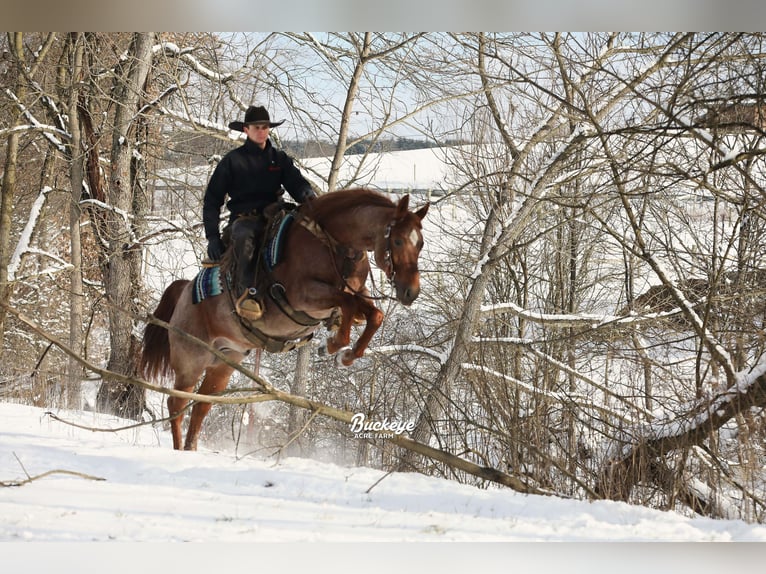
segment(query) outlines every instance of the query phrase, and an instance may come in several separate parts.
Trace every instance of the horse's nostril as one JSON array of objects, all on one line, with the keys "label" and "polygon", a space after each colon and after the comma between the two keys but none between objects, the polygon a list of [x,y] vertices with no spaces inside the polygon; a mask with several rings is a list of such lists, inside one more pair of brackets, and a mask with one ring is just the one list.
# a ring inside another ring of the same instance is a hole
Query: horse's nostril
[{"label": "horse's nostril", "polygon": [[408,287],[401,293],[400,302],[406,305],[410,305],[418,297],[419,293],[419,288],[412,288]]}]

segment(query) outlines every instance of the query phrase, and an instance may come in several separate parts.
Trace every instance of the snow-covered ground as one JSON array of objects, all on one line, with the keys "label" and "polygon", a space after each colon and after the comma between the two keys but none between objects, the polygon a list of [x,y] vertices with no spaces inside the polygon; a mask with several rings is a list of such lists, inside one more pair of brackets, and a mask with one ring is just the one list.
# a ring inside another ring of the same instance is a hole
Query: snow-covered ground
[{"label": "snow-covered ground", "polygon": [[[96,432],[70,426],[33,407],[0,402],[0,541],[151,541],[155,542],[424,541],[766,541],[766,526],[742,522],[689,517],[610,501],[587,502],[521,494],[501,488],[481,489],[419,474],[387,473],[369,468],[347,468],[300,458],[273,459],[239,458],[228,452],[173,452],[167,430],[149,426],[116,432]],[[55,416],[86,426],[116,428],[130,423],[94,413],[58,411]]]}]

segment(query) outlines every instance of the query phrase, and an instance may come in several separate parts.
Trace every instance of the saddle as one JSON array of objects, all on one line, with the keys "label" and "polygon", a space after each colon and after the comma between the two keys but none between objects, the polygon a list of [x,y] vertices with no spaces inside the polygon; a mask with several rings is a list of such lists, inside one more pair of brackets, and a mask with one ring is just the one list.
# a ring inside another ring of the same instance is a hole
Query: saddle
[{"label": "saddle", "polygon": [[[253,321],[260,317],[240,312],[242,302],[250,295],[249,291],[253,287],[262,294],[269,287],[271,272],[285,256],[284,247],[287,232],[294,219],[293,212],[297,205],[279,202],[268,206],[262,213],[244,214],[242,218],[260,218],[263,222],[253,240],[254,251],[245,254],[249,261],[257,261],[253,285],[237,285],[233,277],[236,271],[243,263],[235,260],[236,256],[232,244],[230,225],[224,228],[222,235],[226,251],[221,261],[204,258],[201,263],[202,268],[195,279],[194,301],[195,305],[206,298],[221,294],[224,277],[232,292],[245,291],[234,301],[238,314]],[[220,272],[223,269],[227,270],[225,274]]]},{"label": "saddle", "polygon": [[[285,247],[288,232],[293,223],[302,220],[297,216],[295,204],[279,202],[266,207],[261,216],[265,220],[260,237],[255,238],[255,250],[249,256],[251,261],[257,262],[251,288],[243,292],[234,302],[235,312],[253,326],[262,316],[264,309],[262,302],[263,297],[268,296],[285,315],[298,325],[309,327],[320,324],[321,320],[293,308],[287,299],[285,287],[274,280],[272,272],[275,268],[287,255]],[[260,300],[256,300],[254,296],[257,292]]]},{"label": "saddle", "polygon": [[[367,256],[363,251],[359,252],[337,245],[314,221],[299,216],[296,212],[297,205],[280,202],[268,206],[258,217],[265,219],[259,237],[254,237],[254,251],[246,256],[257,263],[251,286],[237,286],[231,271],[232,265],[239,266],[240,262],[231,260],[234,256],[234,249],[227,249],[223,267],[231,270],[224,274],[236,313],[249,329],[254,329],[265,310],[262,303],[263,297],[268,296],[284,314],[297,324],[308,327],[318,325],[324,320],[330,330],[339,320],[335,315],[325,319],[319,319],[293,308],[287,299],[285,287],[274,280],[272,272],[279,263],[287,256],[285,244],[289,229],[294,224],[302,225],[335,252],[342,256],[342,262],[338,271],[344,279],[352,272],[358,261]],[[215,285],[215,280],[211,280],[210,274],[200,273],[200,280]],[[225,243],[230,243],[227,230],[224,230]],[[208,296],[220,293],[220,289],[215,289],[215,293],[208,292]],[[258,294],[260,301],[253,297],[254,292]]]},{"label": "saddle", "polygon": [[236,290],[241,291],[240,295],[234,302],[235,311],[241,318],[254,322],[261,318],[264,311],[263,301],[263,295],[274,287],[271,272],[284,256],[284,244],[287,232],[293,220],[292,214],[296,205],[279,202],[266,207],[262,214],[248,215],[243,217],[256,217],[261,219],[261,225],[257,227],[256,235],[253,239],[253,252],[241,254],[248,258],[247,262],[237,261],[233,262],[237,267],[254,263],[253,274],[248,284],[235,286]]}]

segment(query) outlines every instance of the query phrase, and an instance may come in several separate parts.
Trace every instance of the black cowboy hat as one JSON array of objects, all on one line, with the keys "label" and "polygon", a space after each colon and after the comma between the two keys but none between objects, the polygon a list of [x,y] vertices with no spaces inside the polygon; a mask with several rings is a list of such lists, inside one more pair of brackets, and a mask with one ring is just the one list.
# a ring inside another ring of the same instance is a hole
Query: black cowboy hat
[{"label": "black cowboy hat", "polygon": [[272,128],[281,125],[286,120],[282,120],[278,122],[271,122],[269,114],[265,107],[261,106],[251,106],[246,110],[244,122],[240,121],[234,121],[228,124],[229,129],[236,131],[243,131],[244,126],[252,124],[266,123]]}]

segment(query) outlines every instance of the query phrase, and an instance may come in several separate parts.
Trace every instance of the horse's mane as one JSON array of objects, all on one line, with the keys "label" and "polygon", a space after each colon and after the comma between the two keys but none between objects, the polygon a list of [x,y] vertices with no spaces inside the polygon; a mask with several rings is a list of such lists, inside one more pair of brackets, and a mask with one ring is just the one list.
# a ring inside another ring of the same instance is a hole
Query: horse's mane
[{"label": "horse's mane", "polygon": [[362,188],[340,190],[322,195],[306,205],[302,206],[303,212],[319,223],[322,224],[327,217],[359,207],[374,206],[395,208],[395,204],[384,194],[370,189]]}]

